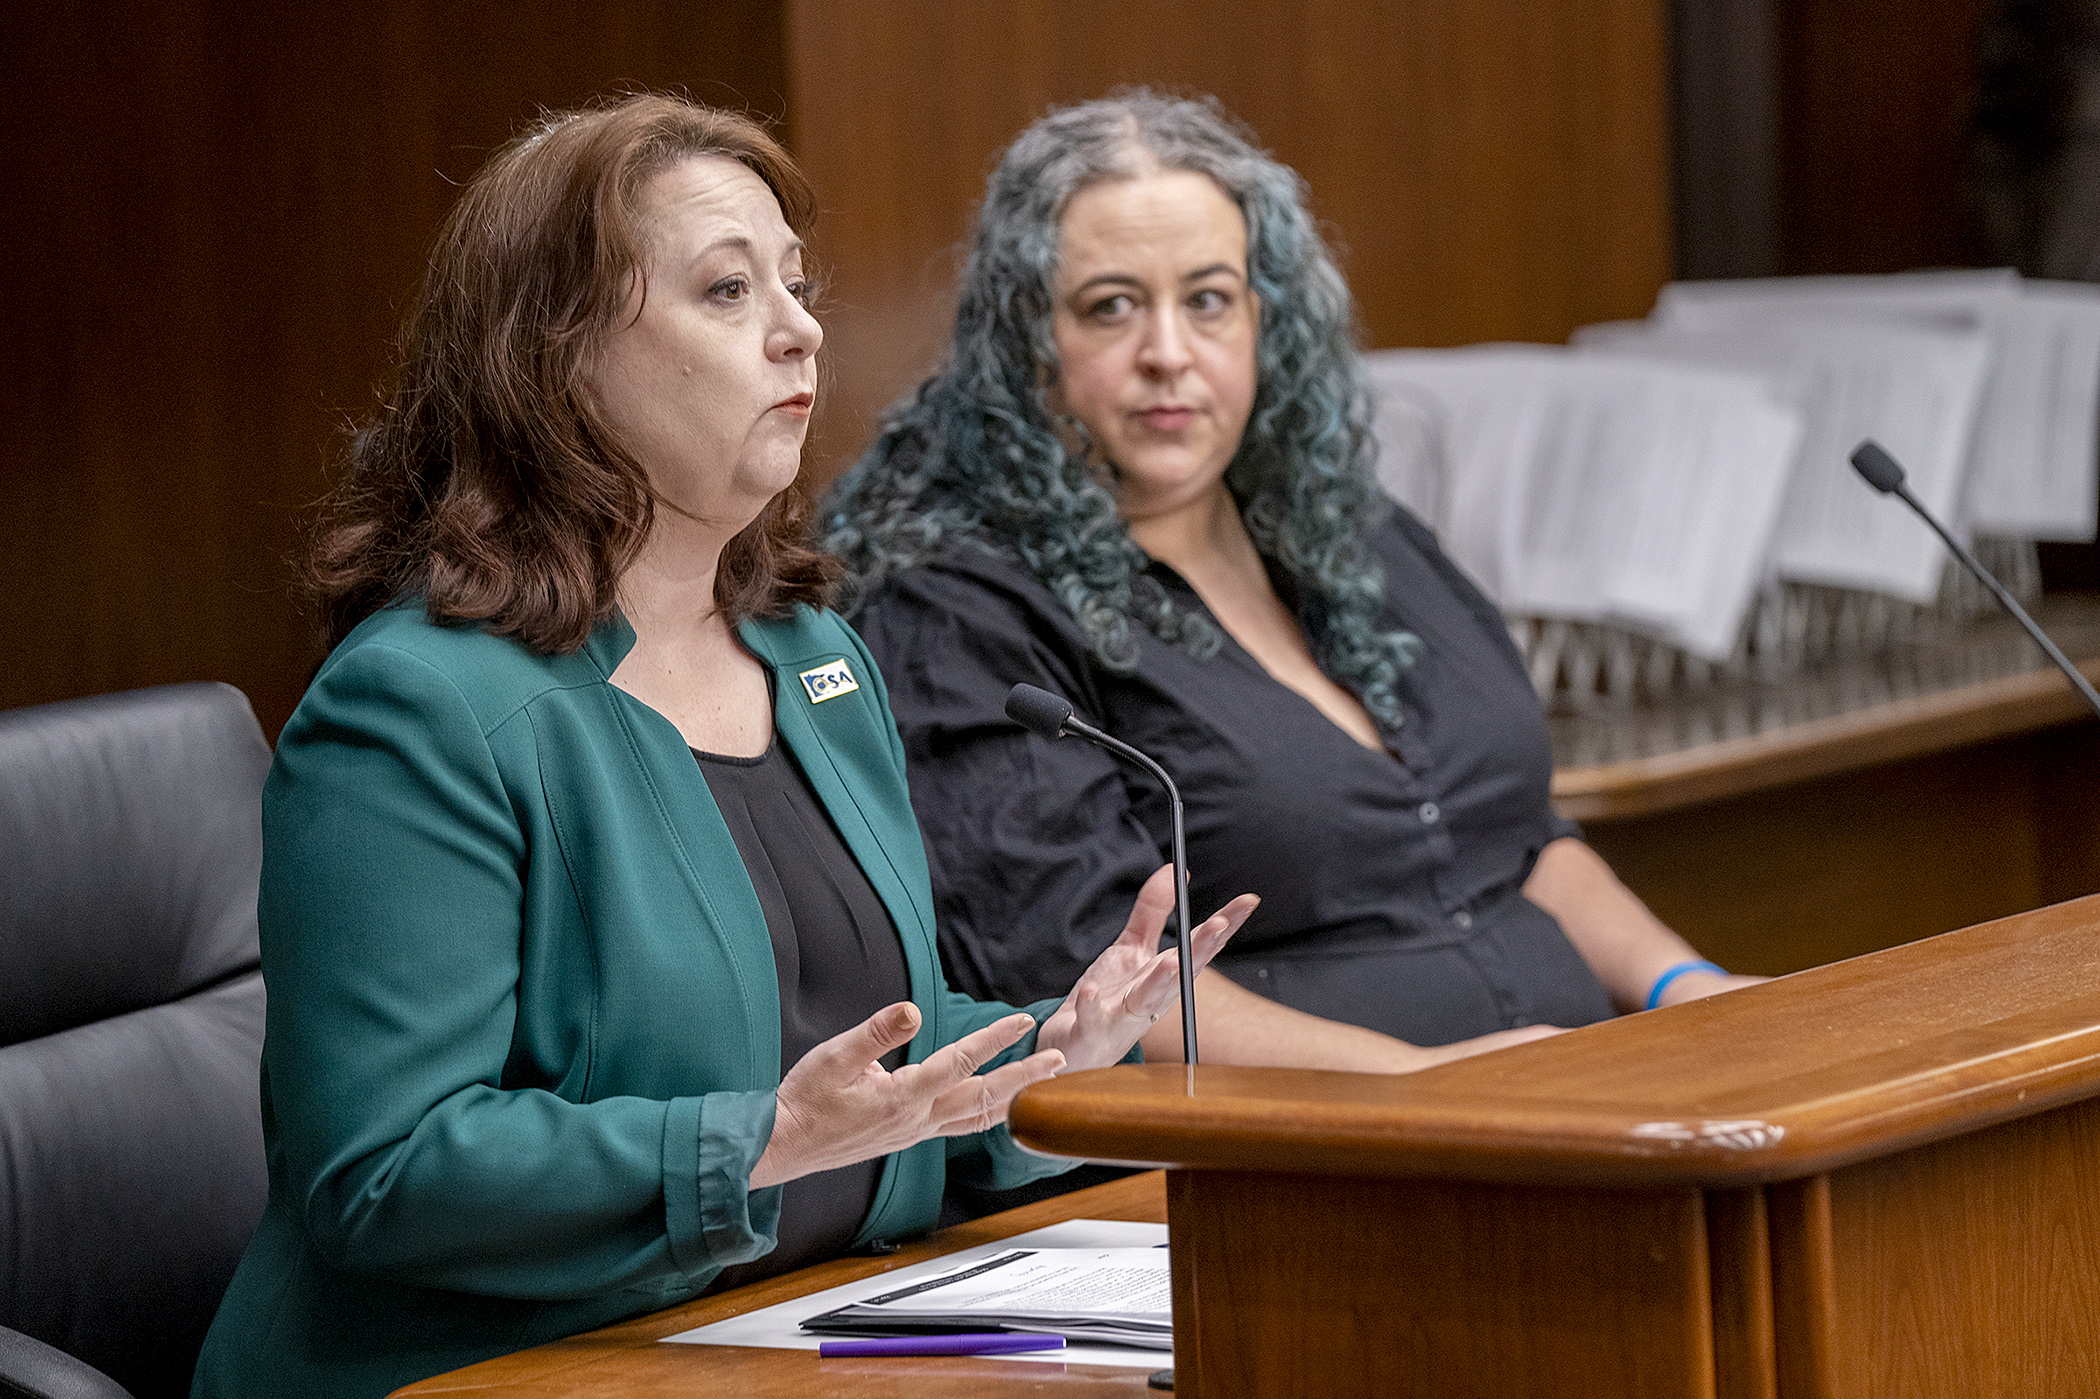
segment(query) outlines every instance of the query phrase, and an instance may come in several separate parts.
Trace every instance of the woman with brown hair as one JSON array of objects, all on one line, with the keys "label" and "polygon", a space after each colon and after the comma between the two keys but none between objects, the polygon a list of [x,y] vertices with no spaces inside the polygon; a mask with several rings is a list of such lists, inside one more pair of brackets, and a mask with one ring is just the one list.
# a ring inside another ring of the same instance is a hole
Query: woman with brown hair
[{"label": "woman with brown hair", "polygon": [[[940,978],[928,877],[880,677],[853,634],[825,608],[833,566],[800,542],[809,504],[795,482],[821,345],[801,258],[812,199],[786,154],[750,121],[658,96],[548,118],[489,162],[446,223],[407,325],[393,394],[353,445],[317,547],[314,577],[334,650],[284,731],[265,796],[261,930],[270,1006],[263,1074],[271,1201],[204,1348],[196,1395],[379,1395],[415,1379],[931,1225],[946,1176],[1013,1184],[1057,1168],[1020,1152],[1000,1124],[1013,1093],[1055,1071],[1117,1062],[1174,998],[1174,955],[1154,953],[1170,897],[1157,879],[1071,995],[1018,1012],[951,993]],[[1205,960],[1252,906],[1242,899],[1198,930],[1195,953]]]}]

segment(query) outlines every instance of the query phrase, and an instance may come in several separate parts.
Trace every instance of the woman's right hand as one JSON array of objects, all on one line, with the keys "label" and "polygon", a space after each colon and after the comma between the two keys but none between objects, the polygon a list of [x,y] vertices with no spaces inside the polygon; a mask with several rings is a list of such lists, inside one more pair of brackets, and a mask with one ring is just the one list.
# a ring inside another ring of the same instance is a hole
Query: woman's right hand
[{"label": "woman's right hand", "polygon": [[776,1094],[777,1110],[773,1133],[749,1180],[754,1189],[888,1154],[934,1137],[963,1135],[986,1130],[1004,1121],[1011,1101],[1022,1088],[1053,1076],[1065,1065],[1062,1053],[1048,1049],[981,1075],[976,1070],[1022,1038],[1035,1024],[1026,1013],[1008,1016],[936,1050],[923,1061],[887,1072],[878,1061],[887,1052],[910,1041],[921,1025],[920,1011],[911,1002],[899,1002],[883,1009],[859,1025],[815,1046],[787,1071]]}]

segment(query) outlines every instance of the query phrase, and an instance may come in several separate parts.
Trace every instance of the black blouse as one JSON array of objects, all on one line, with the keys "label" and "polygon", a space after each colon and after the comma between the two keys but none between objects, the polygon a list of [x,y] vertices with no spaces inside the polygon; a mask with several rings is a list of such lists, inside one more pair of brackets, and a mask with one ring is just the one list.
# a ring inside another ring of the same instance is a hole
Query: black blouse
[{"label": "black blouse", "polygon": [[[832,824],[791,753],[776,740],[761,757],[746,759],[694,752],[706,781],[748,871],[766,920],[774,953],[781,1011],[783,1073],[819,1042],[851,1028],[888,1005],[911,998],[902,947],[887,910]],[[707,1289],[718,1292],[831,1258],[847,1250],[871,1207],[884,1161],[878,1158],[790,1180],[785,1184],[775,1249],[759,1259],[725,1269]],[[900,1046],[881,1061],[892,1071],[902,1063],[906,1050]]]},{"label": "black blouse", "polygon": [[[965,541],[888,582],[853,619],[881,664],[906,748],[913,799],[931,859],[944,961],[952,984],[975,995],[1023,1002],[1064,992],[1122,926],[1140,882],[1167,857],[1167,801],[1149,776],[1078,740],[1048,741],[1020,730],[1002,714],[1008,689],[1022,680],[1067,696],[1082,716],[1154,757],[1175,776],[1185,802],[1195,917],[1243,890],[1264,902],[1215,965],[1244,986],[1300,1009],[1432,1045],[1535,1022],[1574,1026],[1610,1016],[1610,998],[1553,919],[1520,891],[1546,843],[1577,831],[1549,809],[1551,752],[1542,714],[1498,612],[1444,556],[1426,526],[1399,510],[1369,540],[1384,567],[1388,603],[1382,625],[1415,632],[1427,649],[1402,682],[1402,722],[1380,727],[1388,752],[1366,750],[1230,640],[1204,662],[1141,631],[1136,671],[1117,675],[1098,663],[1079,624],[1032,574]],[[1153,572],[1193,612],[1203,605],[1179,575],[1156,563]]]}]

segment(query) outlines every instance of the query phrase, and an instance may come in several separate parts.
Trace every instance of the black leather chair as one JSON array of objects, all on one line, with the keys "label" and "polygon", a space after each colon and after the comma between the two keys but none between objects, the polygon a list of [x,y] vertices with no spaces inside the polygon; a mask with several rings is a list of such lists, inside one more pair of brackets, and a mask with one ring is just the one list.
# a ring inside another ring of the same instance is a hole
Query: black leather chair
[{"label": "black leather chair", "polygon": [[195,683],[0,712],[0,1393],[66,1399],[185,1396],[204,1332],[263,1207],[266,1184],[257,1087],[264,1007],[256,928],[261,786],[271,755],[244,696],[230,686]]}]

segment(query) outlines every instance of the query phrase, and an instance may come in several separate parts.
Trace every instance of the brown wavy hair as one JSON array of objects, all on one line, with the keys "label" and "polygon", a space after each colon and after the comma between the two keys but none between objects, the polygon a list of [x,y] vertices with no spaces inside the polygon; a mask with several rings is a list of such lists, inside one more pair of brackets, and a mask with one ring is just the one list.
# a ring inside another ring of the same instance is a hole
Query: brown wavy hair
[{"label": "brown wavy hair", "polygon": [[[433,621],[477,624],[547,654],[573,653],[614,610],[616,583],[649,535],[659,501],[640,463],[617,442],[586,385],[586,371],[619,321],[632,287],[644,279],[645,220],[640,198],[651,177],[688,157],[721,156],[741,162],[768,184],[791,230],[806,238],[815,210],[813,191],[787,152],[752,119],[670,96],[642,94],[548,116],[499,151],[471,181],[441,230],[399,340],[395,373],[378,412],[352,434],[339,481],[322,503],[306,577],[331,648],[368,614],[419,593]],[[839,566],[808,542],[814,494],[799,479],[723,549],[714,598],[731,622],[829,602]]]}]

